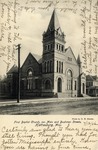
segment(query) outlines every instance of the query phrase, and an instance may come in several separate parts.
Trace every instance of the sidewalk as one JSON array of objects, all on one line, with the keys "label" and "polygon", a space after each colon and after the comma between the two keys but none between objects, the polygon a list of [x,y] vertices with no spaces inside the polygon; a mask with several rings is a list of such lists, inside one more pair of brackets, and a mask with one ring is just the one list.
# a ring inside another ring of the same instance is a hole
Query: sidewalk
[{"label": "sidewalk", "polygon": [[11,101],[10,100],[6,102],[0,102],[0,114],[5,115],[58,115],[75,115],[73,114],[82,115],[97,115],[98,113],[98,98],[66,98],[67,99],[63,98],[60,99],[56,98],[50,98],[46,99],[32,99],[20,100],[20,103],[17,103],[17,100]]},{"label": "sidewalk", "polygon": [[86,101],[93,100],[98,100],[98,97],[78,97],[74,98],[45,98],[31,99],[20,99],[20,101],[21,102],[17,103],[17,99],[10,99],[0,100],[0,106],[9,105],[19,105],[23,104],[36,103],[34,104],[39,103],[44,103],[59,102],[63,102],[61,101],[66,102],[70,101],[68,102],[75,101],[80,101],[81,100],[85,101],[88,100]]}]

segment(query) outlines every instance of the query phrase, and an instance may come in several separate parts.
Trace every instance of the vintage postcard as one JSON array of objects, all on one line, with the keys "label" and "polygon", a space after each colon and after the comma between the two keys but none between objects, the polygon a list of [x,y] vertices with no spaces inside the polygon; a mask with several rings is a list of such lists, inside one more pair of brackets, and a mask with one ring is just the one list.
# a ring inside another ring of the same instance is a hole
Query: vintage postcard
[{"label": "vintage postcard", "polygon": [[1,123],[0,124],[0,149],[3,150],[60,150],[66,149],[73,150],[98,150],[98,121],[97,117],[98,113],[98,39],[98,0],[23,0],[0,0],[0,116]]}]

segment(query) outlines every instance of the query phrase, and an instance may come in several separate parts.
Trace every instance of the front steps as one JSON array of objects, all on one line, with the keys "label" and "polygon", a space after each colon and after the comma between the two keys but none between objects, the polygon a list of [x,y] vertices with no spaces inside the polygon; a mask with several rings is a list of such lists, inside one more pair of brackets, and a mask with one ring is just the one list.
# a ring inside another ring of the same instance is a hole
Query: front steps
[{"label": "front steps", "polygon": [[65,98],[66,97],[66,93],[57,93],[57,97],[60,98]]}]

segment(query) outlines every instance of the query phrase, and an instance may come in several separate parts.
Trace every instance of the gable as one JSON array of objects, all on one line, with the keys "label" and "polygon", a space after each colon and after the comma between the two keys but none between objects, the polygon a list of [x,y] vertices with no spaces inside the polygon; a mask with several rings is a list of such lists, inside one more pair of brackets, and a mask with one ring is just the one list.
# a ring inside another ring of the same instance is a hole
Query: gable
[{"label": "gable", "polygon": [[22,74],[26,74],[28,69],[32,68],[31,69],[33,70],[34,74],[35,75],[39,74],[40,70],[40,66],[36,59],[35,58],[30,52],[23,64],[21,68],[21,70]]},{"label": "gable", "polygon": [[79,75],[81,75],[81,79],[86,81],[86,74],[84,72]]},{"label": "gable", "polygon": [[95,74],[95,76],[92,76],[93,80],[96,80],[97,82],[98,78]]},{"label": "gable", "polygon": [[86,78],[87,81],[93,81],[94,80],[91,75],[87,75]]},{"label": "gable", "polygon": [[77,61],[73,52],[71,48],[69,47],[68,47],[65,53],[65,54],[66,63],[75,64],[73,65],[78,65]]}]

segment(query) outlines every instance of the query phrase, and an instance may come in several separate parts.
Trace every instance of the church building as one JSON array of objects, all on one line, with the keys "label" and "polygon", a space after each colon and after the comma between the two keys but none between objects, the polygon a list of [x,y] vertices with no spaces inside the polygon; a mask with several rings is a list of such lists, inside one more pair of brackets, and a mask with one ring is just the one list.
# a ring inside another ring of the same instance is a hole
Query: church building
[{"label": "church building", "polygon": [[[57,15],[55,10],[54,10],[51,17],[47,30],[43,33],[43,50],[42,57],[34,54],[29,53],[21,68],[21,80],[20,85],[21,89],[20,94],[21,92],[21,98],[45,97],[72,97],[85,96],[86,94],[86,76],[81,70],[81,64],[80,57],[76,58],[73,51],[72,51],[71,47],[65,48],[65,36],[61,29]],[[14,72],[10,71],[10,76],[13,77],[13,72],[15,77],[15,72],[17,75],[17,72],[13,71]],[[12,85],[12,83],[9,83],[9,85]],[[9,71],[7,74],[9,75]],[[15,86],[11,86],[9,87],[13,87]],[[13,91],[11,90],[9,89],[9,91]],[[13,83],[14,84],[14,82],[12,79]],[[11,82],[11,80],[8,81]]]},{"label": "church building", "polygon": [[26,59],[21,68],[21,91],[22,97],[32,96],[53,97],[73,97],[82,96],[86,94],[86,78],[85,74],[81,72],[81,63],[78,55],[78,59],[76,59],[71,47],[65,48],[65,36],[61,29],[57,15],[55,10],[54,10],[52,15],[46,32],[43,33],[43,51],[42,58],[36,55],[34,55],[30,53],[29,54]]}]

